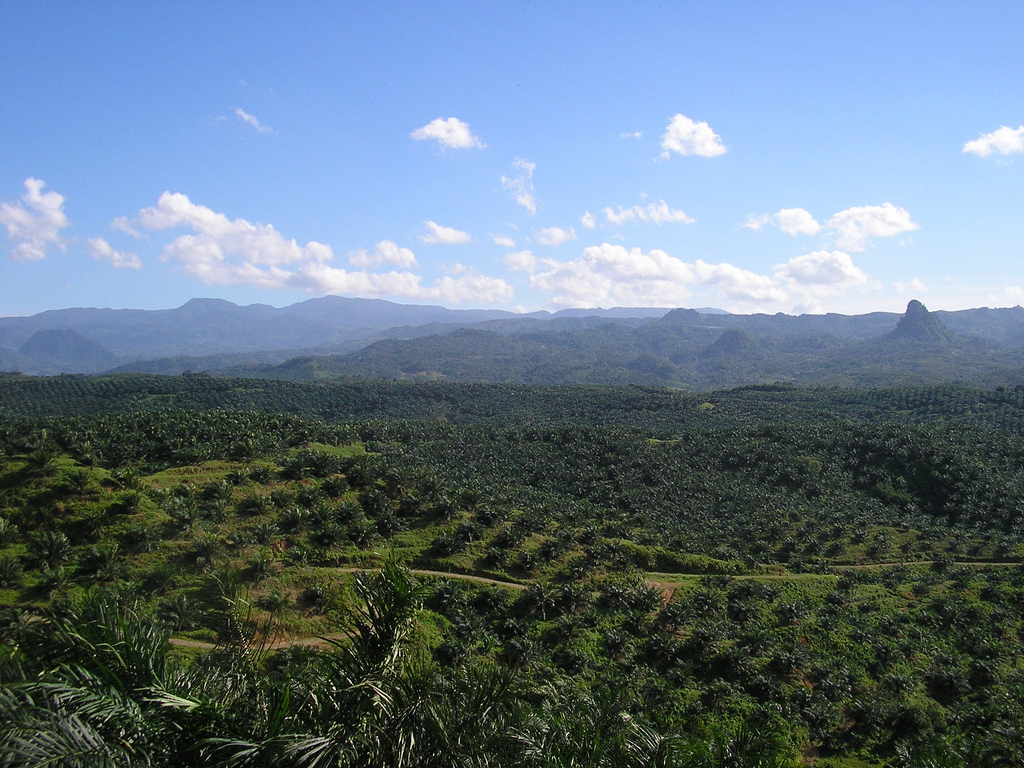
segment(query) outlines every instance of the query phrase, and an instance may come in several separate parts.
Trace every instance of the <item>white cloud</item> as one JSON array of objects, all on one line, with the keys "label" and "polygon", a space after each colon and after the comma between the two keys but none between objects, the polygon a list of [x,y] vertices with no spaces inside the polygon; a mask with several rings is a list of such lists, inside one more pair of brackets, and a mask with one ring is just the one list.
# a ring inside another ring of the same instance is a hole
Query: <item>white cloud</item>
[{"label": "white cloud", "polygon": [[760,230],[766,225],[773,224],[787,234],[792,235],[803,234],[812,235],[816,234],[821,230],[821,226],[807,210],[800,208],[788,208],[781,210],[774,214],[750,215],[742,226],[755,230]]},{"label": "white cloud", "polygon": [[445,119],[437,118],[426,125],[413,131],[410,135],[415,141],[430,140],[436,140],[442,147],[457,148],[484,148],[486,145],[470,131],[468,124],[454,117]]},{"label": "white cloud", "polygon": [[783,264],[779,264],[774,267],[776,277],[788,281],[791,285],[810,289],[817,294],[831,294],[840,292],[848,288],[869,283],[864,272],[854,265],[850,256],[844,252],[820,250],[794,258]]},{"label": "white cloud", "polygon": [[749,303],[783,301],[787,296],[775,279],[744,270],[727,263],[709,264],[700,260],[690,264],[657,249],[644,253],[638,248],[627,250],[624,246],[606,243],[585,248],[578,259],[562,262],[547,259],[534,263],[544,267],[531,276],[531,287],[553,294],[552,304],[557,306],[678,305],[692,295],[692,287],[711,286],[726,298]]},{"label": "white cloud", "polygon": [[142,267],[142,263],[137,254],[117,251],[103,238],[93,238],[87,240],[92,258],[102,261],[106,261],[116,268],[129,269],[138,269]]},{"label": "white cloud", "polygon": [[520,158],[516,158],[512,166],[513,174],[509,176],[503,175],[500,180],[503,188],[512,192],[517,203],[528,210],[531,215],[535,215],[537,208],[537,201],[534,195],[532,176],[536,168],[536,163]]},{"label": "white cloud", "polygon": [[726,298],[749,303],[775,302],[783,301],[787,298],[786,294],[774,279],[735,266],[729,263],[708,264],[698,259],[694,264],[699,284],[715,286]]},{"label": "white cloud", "polygon": [[361,268],[375,266],[385,263],[405,268],[418,266],[415,255],[410,249],[401,247],[392,241],[386,240],[377,243],[373,251],[368,252],[365,248],[352,251],[348,254],[348,261],[353,266]]},{"label": "white cloud", "polygon": [[594,216],[587,210],[580,218],[581,225],[586,229],[593,230],[596,226],[596,220]]},{"label": "white cloud", "polygon": [[627,222],[637,221],[650,222],[659,225],[666,223],[678,223],[689,224],[696,221],[681,210],[669,208],[666,202],[663,200],[658,203],[652,203],[644,207],[639,205],[626,209],[619,206],[617,212],[607,206],[603,211],[609,222],[617,225]]},{"label": "white cloud", "polygon": [[251,114],[247,113],[241,108],[236,108],[235,113],[238,118],[244,122],[250,125],[260,134],[270,134],[274,132],[272,128],[261,124],[257,117]]},{"label": "white cloud", "polygon": [[695,155],[705,157],[712,157],[724,154],[727,150],[719,137],[705,121],[696,122],[681,114],[676,114],[671,119],[662,138],[661,146],[663,150],[661,154],[662,159],[668,159],[673,152],[683,155]]},{"label": "white cloud", "polygon": [[203,206],[192,203],[185,194],[164,192],[160,197],[156,206],[141,210],[136,220],[128,223],[128,227],[159,230],[177,227],[191,228],[196,234],[180,236],[165,248],[165,255],[179,261],[195,276],[212,275],[222,270],[230,270],[237,259],[250,265],[277,266],[307,262],[321,262],[333,260],[331,247],[311,240],[304,246],[299,246],[294,239],[288,241],[272,225],[254,224],[242,219],[229,220],[226,216]]},{"label": "white cloud", "polygon": [[30,177],[23,182],[26,192],[22,197],[22,203],[0,203],[0,223],[6,227],[8,239],[14,244],[10,255],[14,261],[23,262],[44,259],[50,246],[54,246],[62,250],[66,248],[59,231],[71,225],[63,210],[65,197],[53,191],[41,192],[46,182]]},{"label": "white cloud", "polygon": [[[364,269],[347,270],[329,265],[334,255],[330,246],[312,241],[303,246],[285,238],[271,226],[238,219],[232,220],[203,206],[194,204],[183,194],[163,193],[155,207],[143,209],[135,220],[121,222],[132,229],[159,230],[184,227],[193,231],[178,237],[164,247],[161,259],[178,263],[187,274],[209,285],[245,285],[269,289],[295,289],[318,295],[341,293],[367,297],[388,296],[445,302],[508,303],[513,295],[513,288],[502,279],[473,274],[456,278],[445,277],[428,286],[422,284],[421,276],[408,271],[371,272]],[[382,241],[370,253],[357,251],[349,255],[350,262],[373,264],[390,263],[410,267],[416,263],[413,253],[389,241]]]},{"label": "white cloud", "polygon": [[1005,155],[1024,152],[1024,124],[1015,130],[1003,125],[995,131],[981,136],[977,139],[965,143],[962,150],[965,153],[973,153],[985,158],[994,152]]},{"label": "white cloud", "polygon": [[784,208],[773,214],[749,215],[742,226],[749,229],[759,230],[771,224],[789,235],[814,235],[826,230],[836,235],[836,246],[855,251],[863,251],[872,237],[891,237],[920,228],[912,220],[908,211],[888,203],[882,205],[853,207],[835,214],[823,226],[804,208]]},{"label": "white cloud", "polygon": [[512,238],[505,236],[492,234],[491,237],[494,243],[500,246],[510,248],[515,247],[516,243]]},{"label": "white cloud", "polygon": [[636,131],[634,132],[628,132],[620,133],[619,136],[620,139],[638,139],[642,138],[642,131]]},{"label": "white cloud", "polygon": [[557,227],[548,227],[540,230],[537,235],[537,239],[541,244],[553,247],[558,247],[568,241],[577,240],[577,236],[573,228],[565,229]]},{"label": "white cloud", "polygon": [[471,237],[467,232],[448,227],[441,226],[432,221],[425,221],[424,223],[430,231],[426,234],[419,237],[420,241],[425,244],[461,244],[471,242]]},{"label": "white cloud", "polygon": [[537,259],[529,250],[508,253],[503,260],[506,266],[513,271],[519,271],[532,272],[536,269]]},{"label": "white cloud", "polygon": [[864,206],[850,208],[835,214],[824,226],[837,233],[836,245],[841,248],[857,251],[863,251],[871,237],[890,237],[920,228],[911,219],[909,212],[889,203],[878,206]]},{"label": "white cloud", "polygon": [[421,285],[421,276],[408,272],[370,273],[362,271],[348,271],[320,263],[309,263],[294,272],[270,275],[271,281],[262,287],[296,288],[318,295],[347,293],[365,297],[380,296],[398,296],[416,299],[454,303],[469,302],[486,304],[511,302],[514,293],[512,287],[504,280],[481,275],[465,275],[457,278],[443,277],[431,286]]}]

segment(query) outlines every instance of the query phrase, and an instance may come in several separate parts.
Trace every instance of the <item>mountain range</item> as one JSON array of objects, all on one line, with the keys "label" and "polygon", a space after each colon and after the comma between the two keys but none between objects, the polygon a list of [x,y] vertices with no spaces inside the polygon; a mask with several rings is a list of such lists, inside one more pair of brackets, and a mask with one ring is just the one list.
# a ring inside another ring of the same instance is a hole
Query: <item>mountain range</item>
[{"label": "mountain range", "polygon": [[[172,358],[182,359],[158,365],[167,373],[216,368],[228,365],[282,362],[300,354],[323,354],[353,351],[381,338],[407,338],[493,321],[541,324],[553,320],[569,322],[586,317],[600,317],[611,320],[659,317],[669,308],[569,309],[554,313],[543,311],[521,314],[500,310],[454,310],[437,306],[400,304],[383,300],[327,296],[279,308],[261,304],[242,306],[220,299],[193,299],[177,309],[156,310],[77,308],[47,311],[28,317],[0,317],[0,370],[18,370],[27,374],[98,373],[123,365]],[[66,332],[56,337],[53,331]]]},{"label": "mountain range", "polygon": [[0,318],[0,369],[40,374],[128,371],[171,374],[187,372],[302,380],[351,376],[401,379],[543,383],[638,384],[702,389],[775,382],[853,386],[873,386],[958,381],[990,385],[1024,383],[1024,308],[929,312],[918,300],[911,301],[904,314],[878,312],[861,315],[728,314],[715,309],[621,308],[519,314],[497,310],[460,310],[329,296],[278,309],[264,305],[239,306],[223,300],[195,299],[172,311],[82,309],[59,310],[25,318]]}]

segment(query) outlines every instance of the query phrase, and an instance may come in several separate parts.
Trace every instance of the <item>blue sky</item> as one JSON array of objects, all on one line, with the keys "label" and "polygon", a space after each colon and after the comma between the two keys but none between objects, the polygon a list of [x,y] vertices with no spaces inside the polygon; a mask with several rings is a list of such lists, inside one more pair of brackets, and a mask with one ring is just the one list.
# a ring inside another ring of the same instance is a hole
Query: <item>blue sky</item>
[{"label": "blue sky", "polygon": [[1024,3],[1009,3],[564,3],[70,3],[5,1],[0,26],[0,314],[21,315],[68,306],[168,308],[200,295],[279,306],[330,293],[459,307],[714,306],[738,312],[898,311],[915,296],[934,309],[1024,304]]}]

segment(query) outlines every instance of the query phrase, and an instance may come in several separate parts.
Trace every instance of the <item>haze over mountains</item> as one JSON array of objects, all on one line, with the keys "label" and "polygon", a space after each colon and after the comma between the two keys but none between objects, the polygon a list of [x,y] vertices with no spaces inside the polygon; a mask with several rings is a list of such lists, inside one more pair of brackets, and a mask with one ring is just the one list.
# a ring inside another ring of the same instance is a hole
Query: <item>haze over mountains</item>
[{"label": "haze over mountains", "polygon": [[[0,370],[18,370],[29,374],[96,373],[129,363],[185,356],[191,359],[225,355],[244,355],[241,361],[280,362],[303,352],[349,352],[383,337],[407,337],[434,332],[443,325],[454,328],[495,320],[533,322],[593,315],[611,318],[659,317],[668,308],[542,311],[523,315],[501,310],[452,310],[437,306],[407,305],[381,300],[328,296],[278,308],[262,304],[242,306],[220,299],[194,299],[173,310],[149,310],[80,308],[46,311],[33,316],[0,318]],[[218,359],[197,361],[195,366],[184,365],[180,370],[201,370],[226,364]],[[47,332],[32,340],[38,332],[74,331],[60,342]]]},{"label": "haze over mountains", "polygon": [[627,383],[704,389],[770,382],[814,383],[863,386],[960,381],[992,385],[1024,382],[1024,308],[930,312],[915,299],[904,314],[878,312],[862,315],[733,315],[710,309],[622,308],[517,314],[498,310],[461,310],[330,296],[281,308],[259,305],[240,306],[218,299],[195,299],[174,310],[67,309],[18,318],[0,318],[0,370],[44,374],[126,371],[179,374],[185,371],[301,380],[353,376],[409,379],[541,383]]}]

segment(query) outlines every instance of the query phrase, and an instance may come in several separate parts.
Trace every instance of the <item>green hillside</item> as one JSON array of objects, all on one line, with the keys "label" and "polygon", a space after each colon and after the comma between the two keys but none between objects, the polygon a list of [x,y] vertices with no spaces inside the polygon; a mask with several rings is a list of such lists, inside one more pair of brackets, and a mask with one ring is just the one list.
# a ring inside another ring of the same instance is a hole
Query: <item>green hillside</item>
[{"label": "green hillside", "polygon": [[1023,757],[1024,672],[1016,652],[1024,622],[1024,442],[1019,438],[1024,392],[949,387],[858,390],[758,387],[696,395],[660,389],[383,382],[300,383],[185,377],[117,376],[0,379],[0,603],[3,607],[0,752],[7,764],[67,763],[84,749],[94,764],[262,765],[517,765],[835,766],[1014,765]]}]

